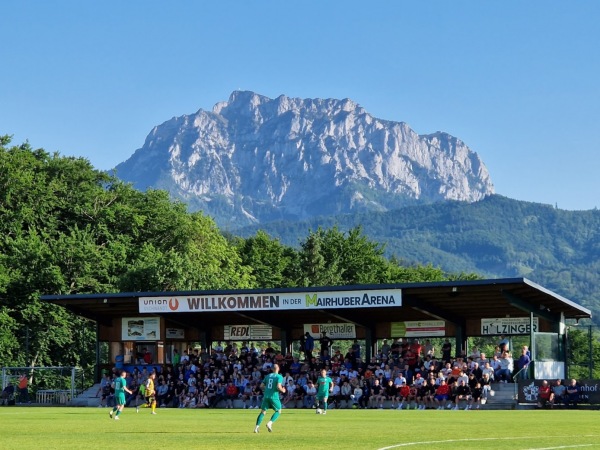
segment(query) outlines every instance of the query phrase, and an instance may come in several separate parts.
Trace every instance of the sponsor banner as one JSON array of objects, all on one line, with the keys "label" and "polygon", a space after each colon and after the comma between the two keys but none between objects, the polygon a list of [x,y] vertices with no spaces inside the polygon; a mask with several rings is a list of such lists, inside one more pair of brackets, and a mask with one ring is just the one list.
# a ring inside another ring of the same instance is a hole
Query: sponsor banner
[{"label": "sponsor banner", "polygon": [[155,341],[161,339],[160,332],[160,318],[146,317],[142,318],[122,318],[122,340],[129,341]]},{"label": "sponsor banner", "polygon": [[308,332],[313,338],[318,339],[320,338],[322,333],[326,332],[328,337],[332,339],[352,339],[356,338],[356,328],[354,323],[327,323],[325,324],[304,324],[304,333]]},{"label": "sponsor banner", "polygon": [[273,311],[294,310],[337,309],[342,308],[368,308],[401,306],[401,289],[378,289],[373,290],[361,290],[345,291],[260,294],[225,293],[214,295],[182,296],[139,297],[139,313],[201,312],[252,311],[269,310]]},{"label": "sponsor banner", "polygon": [[[481,335],[511,335],[530,334],[530,317],[521,317],[517,318],[493,318],[481,319]],[[533,326],[534,324],[534,332],[537,332],[539,328],[539,322],[538,317],[534,317]]]},{"label": "sponsor banner", "polygon": [[[579,398],[581,403],[588,403],[595,404],[600,403],[600,380],[588,379],[581,380],[576,380],[580,388],[580,394]],[[519,403],[537,403],[539,387],[542,384],[543,380],[539,379],[533,380],[519,380],[518,385],[518,399]],[[552,387],[555,383],[556,379],[546,379]],[[570,380],[561,380],[562,384],[566,386],[570,384]]]},{"label": "sponsor banner", "polygon": [[272,327],[267,325],[224,325],[224,340],[272,340]]},{"label": "sponsor banner", "polygon": [[183,339],[185,338],[185,334],[184,329],[176,328],[166,328],[166,338],[169,339],[169,338],[174,339]]},{"label": "sponsor banner", "polygon": [[391,336],[396,337],[424,337],[445,336],[445,321],[441,320],[426,320],[422,321],[416,321],[394,322],[391,323]]}]

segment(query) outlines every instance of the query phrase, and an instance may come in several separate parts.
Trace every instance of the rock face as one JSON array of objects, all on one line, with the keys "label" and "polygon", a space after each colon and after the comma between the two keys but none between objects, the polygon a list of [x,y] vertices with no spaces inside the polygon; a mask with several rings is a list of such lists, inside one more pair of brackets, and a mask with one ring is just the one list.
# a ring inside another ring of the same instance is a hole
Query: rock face
[{"label": "rock face", "polygon": [[277,220],[299,220],[321,215],[373,210],[384,211],[419,202],[428,203],[445,200],[476,201],[495,192],[488,171],[479,157],[460,140],[442,132],[420,136],[404,123],[377,119],[351,100],[289,98],[284,96],[272,99],[247,91],[234,91],[227,102],[217,103],[211,112],[200,110],[195,114],[176,117],[154,128],[147,137],[143,147],[115,168],[117,176],[140,189],[155,188],[164,189],[190,205],[191,210],[201,210],[214,217],[219,225],[229,228]]}]

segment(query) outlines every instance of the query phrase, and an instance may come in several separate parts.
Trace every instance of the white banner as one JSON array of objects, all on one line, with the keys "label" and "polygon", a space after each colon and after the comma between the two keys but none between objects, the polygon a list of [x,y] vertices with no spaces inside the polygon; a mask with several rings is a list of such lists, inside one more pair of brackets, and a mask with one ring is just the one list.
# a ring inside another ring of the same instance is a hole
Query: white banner
[{"label": "white banner", "polygon": [[214,295],[182,296],[139,297],[139,313],[202,312],[248,311],[270,310],[274,311],[291,310],[306,310],[350,308],[365,308],[401,306],[401,289],[376,289],[370,290],[288,293],[266,294],[252,294],[226,293]]},{"label": "white banner", "polygon": [[[481,335],[515,335],[530,334],[530,317],[520,317],[518,318],[493,318],[481,319]],[[537,332],[539,328],[539,322],[538,317],[534,317],[533,326],[534,324],[534,332]]]},{"label": "white banner", "polygon": [[416,321],[394,322],[391,323],[391,336],[396,337],[426,337],[445,336],[445,321],[441,320],[425,320],[421,321]]},{"label": "white banner", "polygon": [[328,337],[332,339],[351,339],[356,338],[356,328],[354,323],[327,323],[325,324],[304,324],[304,333],[308,332],[313,338],[318,339],[321,337],[321,333],[326,332]]},{"label": "white banner", "polygon": [[161,339],[160,332],[160,318],[152,318],[145,317],[143,318],[122,318],[122,340],[127,341],[153,341]]},{"label": "white banner", "polygon": [[224,340],[272,340],[272,327],[267,325],[224,325]]}]

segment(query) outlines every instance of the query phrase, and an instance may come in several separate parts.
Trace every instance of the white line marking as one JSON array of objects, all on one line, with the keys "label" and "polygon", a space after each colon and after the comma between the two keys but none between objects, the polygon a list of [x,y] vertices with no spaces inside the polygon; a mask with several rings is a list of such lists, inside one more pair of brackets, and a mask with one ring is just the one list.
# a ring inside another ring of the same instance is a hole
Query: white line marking
[{"label": "white line marking", "polygon": [[[535,439],[539,439],[539,436],[520,436],[518,437],[508,437],[486,438],[472,438],[454,439],[430,441],[423,441],[402,443],[380,448],[377,450],[388,450],[396,448],[428,444],[439,444],[461,442],[471,442],[497,440],[514,440]],[[583,444],[581,445],[559,447],[554,447],[548,448],[548,450],[552,449],[569,448],[589,446],[593,444]],[[565,435],[563,436],[552,436],[552,438],[571,438],[571,435]],[[593,434],[591,435],[584,435],[579,437],[598,437],[599,435]],[[547,450],[541,448],[531,449],[532,450]]]}]

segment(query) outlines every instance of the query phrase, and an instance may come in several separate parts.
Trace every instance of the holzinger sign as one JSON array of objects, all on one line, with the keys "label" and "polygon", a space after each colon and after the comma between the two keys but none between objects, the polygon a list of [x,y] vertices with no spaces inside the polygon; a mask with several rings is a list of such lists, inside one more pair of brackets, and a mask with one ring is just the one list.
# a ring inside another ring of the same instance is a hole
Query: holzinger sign
[{"label": "holzinger sign", "polygon": [[272,310],[296,310],[348,308],[386,307],[401,306],[401,289],[383,289],[379,290],[343,291],[266,294],[253,294],[225,293],[216,295],[192,296],[139,297],[139,313],[202,312],[245,311]]}]

